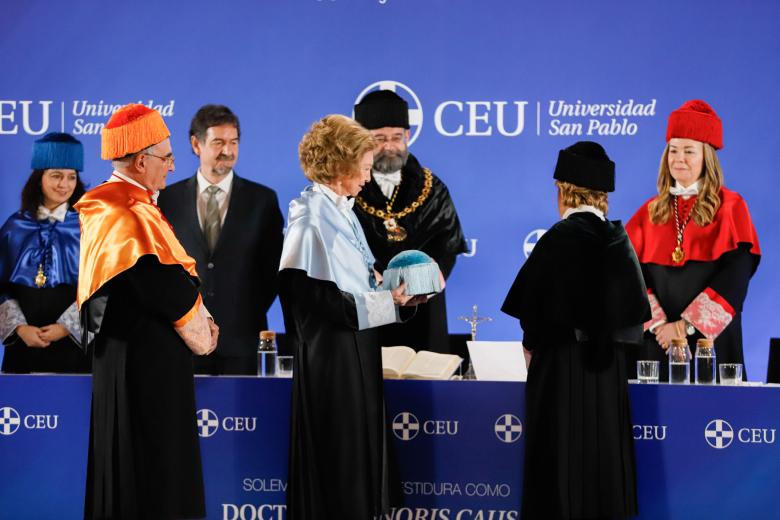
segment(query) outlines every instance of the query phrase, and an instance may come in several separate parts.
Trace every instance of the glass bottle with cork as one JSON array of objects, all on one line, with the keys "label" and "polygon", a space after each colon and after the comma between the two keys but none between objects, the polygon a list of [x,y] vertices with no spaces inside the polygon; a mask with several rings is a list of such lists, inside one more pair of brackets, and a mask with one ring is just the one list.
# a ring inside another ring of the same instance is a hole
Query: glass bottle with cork
[{"label": "glass bottle with cork", "polygon": [[675,338],[671,340],[671,345],[668,350],[669,372],[669,384],[690,384],[690,373],[691,351],[685,338]]},{"label": "glass bottle with cork", "polygon": [[258,348],[258,377],[276,377],[276,372],[277,350],[275,340],[275,332],[270,330],[265,330],[260,332]]},{"label": "glass bottle with cork", "polygon": [[697,344],[695,356],[695,378],[697,384],[715,384],[716,380],[716,355],[713,340],[706,338],[697,339]]}]

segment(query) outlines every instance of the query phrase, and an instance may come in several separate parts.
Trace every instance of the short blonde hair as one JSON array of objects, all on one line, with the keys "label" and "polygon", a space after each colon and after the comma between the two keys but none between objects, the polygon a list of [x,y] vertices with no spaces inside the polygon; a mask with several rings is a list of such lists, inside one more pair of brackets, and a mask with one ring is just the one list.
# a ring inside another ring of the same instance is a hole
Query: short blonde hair
[{"label": "short blonde hair", "polygon": [[[720,197],[720,190],[724,183],[724,177],[721,165],[714,147],[707,143],[703,143],[703,170],[700,178],[701,184],[697,201],[692,210],[692,217],[695,223],[700,226],[706,226],[712,222],[721,202]],[[669,169],[668,160],[670,145],[667,143],[661,158],[657,180],[658,197],[649,203],[648,209],[651,220],[654,224],[665,224],[673,213],[674,198],[670,195],[670,188],[675,182]]]},{"label": "short blonde hair", "polygon": [[371,133],[353,120],[342,115],[328,115],[312,125],[299,144],[299,161],[307,179],[318,183],[329,184],[342,177],[348,177],[359,174],[359,162],[365,153],[373,150],[375,144]]},{"label": "short blonde hair", "polygon": [[566,207],[571,208],[576,208],[581,205],[589,205],[595,207],[601,211],[606,215],[608,211],[608,193],[581,187],[573,184],[556,180],[555,183],[558,188],[561,203]]}]

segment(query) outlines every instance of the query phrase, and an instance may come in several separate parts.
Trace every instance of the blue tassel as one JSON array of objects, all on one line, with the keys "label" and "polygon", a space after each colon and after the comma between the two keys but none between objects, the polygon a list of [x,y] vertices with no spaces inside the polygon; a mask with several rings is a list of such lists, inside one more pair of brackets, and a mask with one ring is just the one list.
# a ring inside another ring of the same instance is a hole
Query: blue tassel
[{"label": "blue tassel", "polygon": [[441,292],[440,273],[438,265],[425,253],[415,250],[408,250],[398,254],[388,263],[388,267],[383,274],[383,289],[394,289],[406,282],[406,294],[413,295],[431,294]]}]

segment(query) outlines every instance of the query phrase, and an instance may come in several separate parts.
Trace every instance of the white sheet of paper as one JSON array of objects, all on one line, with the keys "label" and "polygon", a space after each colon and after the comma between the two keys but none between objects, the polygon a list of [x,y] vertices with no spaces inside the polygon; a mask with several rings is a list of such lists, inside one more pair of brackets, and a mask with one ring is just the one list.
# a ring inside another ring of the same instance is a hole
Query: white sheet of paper
[{"label": "white sheet of paper", "polygon": [[523,353],[522,341],[466,341],[474,371],[478,380],[489,381],[527,381],[527,370]]}]

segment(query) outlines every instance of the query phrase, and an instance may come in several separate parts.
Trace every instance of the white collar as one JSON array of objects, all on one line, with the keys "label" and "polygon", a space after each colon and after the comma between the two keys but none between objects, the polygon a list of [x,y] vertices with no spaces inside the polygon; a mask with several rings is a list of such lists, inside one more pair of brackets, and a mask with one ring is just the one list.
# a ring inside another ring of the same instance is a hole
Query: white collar
[{"label": "white collar", "polygon": [[156,204],[159,195],[159,191],[151,192],[151,190],[141,184],[133,179],[122,173],[116,170],[114,170],[111,177],[109,178],[108,182],[118,182],[123,181],[133,185],[140,188],[150,194],[153,203]]},{"label": "white collar", "polygon": [[372,173],[374,177],[377,182],[387,182],[392,184],[396,186],[401,183],[401,170],[389,173],[382,173],[375,170]]},{"label": "white collar", "polygon": [[47,209],[45,206],[41,205],[38,207],[37,214],[37,220],[42,220],[47,219],[51,222],[57,221],[62,223],[65,219],[68,208],[68,203],[64,202],[52,210]]},{"label": "white collar", "polygon": [[234,174],[232,169],[220,182],[213,184],[201,173],[200,169],[198,169],[197,175],[198,191],[199,195],[207,188],[212,185],[218,186],[217,187],[226,194],[229,193],[231,187]]},{"label": "white collar", "polygon": [[589,205],[581,205],[576,208],[568,208],[562,216],[562,219],[567,219],[571,215],[577,213],[581,213],[586,212],[591,213],[599,217],[602,221],[606,220],[604,212],[593,206]]},{"label": "white collar", "polygon": [[670,187],[670,194],[676,196],[681,196],[686,199],[699,193],[700,185],[701,181],[698,180],[686,188],[680,185],[679,182],[675,181],[675,186]]},{"label": "white collar", "polygon": [[342,211],[352,210],[354,203],[354,198],[350,198],[346,196],[337,194],[330,188],[324,184],[314,183],[314,190],[322,192],[327,197]]}]

